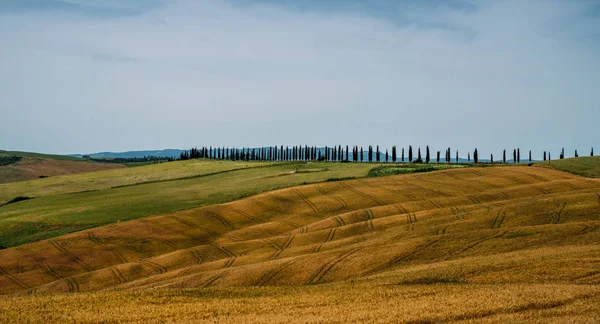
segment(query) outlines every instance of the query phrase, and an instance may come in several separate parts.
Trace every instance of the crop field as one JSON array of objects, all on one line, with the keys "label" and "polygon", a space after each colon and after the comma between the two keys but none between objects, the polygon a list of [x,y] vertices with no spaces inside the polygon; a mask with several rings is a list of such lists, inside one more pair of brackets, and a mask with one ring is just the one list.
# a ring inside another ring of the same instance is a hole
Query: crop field
[{"label": "crop field", "polygon": [[[62,224],[77,222],[77,211],[52,213],[52,208],[84,208],[99,205],[98,209],[117,215],[117,207],[102,205],[102,201],[121,201],[125,214],[137,210],[127,206],[138,199],[138,190],[149,197],[138,204],[149,205],[147,214],[140,213],[137,218],[0,250],[0,294],[0,321],[71,321],[86,322],[113,321],[210,322],[299,322],[396,321],[419,322],[456,321],[562,321],[595,322],[600,321],[600,244],[600,180],[582,177],[549,168],[522,166],[456,169],[339,181],[326,179],[366,176],[374,164],[323,164],[329,171],[320,171],[310,164],[286,176],[287,164],[220,173],[212,176],[144,184],[85,193],[51,195],[0,207],[4,220],[10,211],[14,221],[25,218],[32,222],[45,205],[72,195],[78,199],[47,207],[48,220],[55,216]],[[197,204],[207,206],[173,211],[158,208],[152,201],[170,200],[172,208]],[[187,203],[195,193],[205,199]],[[221,186],[228,188],[227,192],[209,193]],[[269,191],[303,183],[307,185]],[[29,208],[38,200],[46,203]],[[128,188],[137,188],[130,192],[118,192]]]},{"label": "crop field", "polygon": [[344,178],[365,177],[376,164],[358,163],[275,163],[190,160],[124,169],[73,175],[0,185],[0,204],[20,196],[36,198],[0,207],[0,246],[8,247],[53,237],[89,228],[151,215],[231,201],[257,193],[291,186]]}]

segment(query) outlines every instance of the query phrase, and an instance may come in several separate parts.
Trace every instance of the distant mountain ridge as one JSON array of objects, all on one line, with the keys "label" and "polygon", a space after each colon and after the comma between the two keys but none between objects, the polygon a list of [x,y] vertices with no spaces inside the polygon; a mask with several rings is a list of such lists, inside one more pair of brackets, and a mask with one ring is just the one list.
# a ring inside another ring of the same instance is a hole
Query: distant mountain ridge
[{"label": "distant mountain ridge", "polygon": [[185,151],[180,149],[167,149],[163,150],[154,150],[138,151],[116,152],[102,152],[86,154],[71,154],[67,155],[69,156],[82,158],[84,155],[88,155],[92,158],[102,159],[100,158],[141,158],[149,156],[158,157],[179,157],[181,153]]}]

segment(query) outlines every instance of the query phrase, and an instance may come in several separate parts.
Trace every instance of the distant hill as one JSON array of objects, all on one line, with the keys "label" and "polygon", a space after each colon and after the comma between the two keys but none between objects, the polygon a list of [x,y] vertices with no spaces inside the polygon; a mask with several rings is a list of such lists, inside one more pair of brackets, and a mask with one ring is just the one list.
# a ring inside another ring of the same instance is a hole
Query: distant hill
[{"label": "distant hill", "polygon": [[92,158],[100,159],[103,158],[141,158],[149,156],[160,157],[179,157],[180,153],[184,152],[184,150],[176,149],[166,149],[164,150],[156,150],[138,151],[116,152],[102,152],[87,154],[71,154],[68,156],[79,158],[83,157],[84,155],[88,155]]},{"label": "distant hill", "polygon": [[114,163],[111,164],[86,161],[80,158],[72,156],[47,154],[28,152],[0,150],[0,180],[0,184],[5,183],[36,179],[52,176],[98,171],[125,167],[125,165]]}]

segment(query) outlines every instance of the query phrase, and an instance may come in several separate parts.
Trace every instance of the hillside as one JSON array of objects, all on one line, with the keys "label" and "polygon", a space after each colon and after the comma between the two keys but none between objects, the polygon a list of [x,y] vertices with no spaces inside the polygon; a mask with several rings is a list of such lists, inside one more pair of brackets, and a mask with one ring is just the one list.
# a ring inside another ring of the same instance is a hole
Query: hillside
[{"label": "hillside", "polygon": [[576,174],[587,177],[596,178],[600,178],[600,156],[588,157],[590,156],[584,156],[586,157],[570,158],[560,160],[556,160],[541,162],[535,164],[536,166],[545,167],[551,168]]},{"label": "hillside", "polygon": [[0,184],[36,179],[43,177],[50,177],[60,175],[73,174],[114,169],[123,168],[126,166],[119,164],[114,164],[90,162],[76,158],[67,156],[13,151],[6,151],[0,150],[0,156],[15,156],[20,158],[17,162],[6,165],[0,165]]},{"label": "hillside", "polygon": [[[511,167],[507,168],[461,169],[422,174],[318,184],[274,191],[233,202],[120,223],[0,251],[0,266],[6,274],[0,281],[3,293],[26,292],[93,291],[117,286],[123,289],[158,287],[180,288],[213,286],[286,285],[305,285],[344,280],[403,268],[401,278],[405,281],[434,280],[483,283],[497,281],[497,275],[507,272],[515,277],[508,281],[542,278],[544,282],[568,282],[597,283],[600,278],[594,274],[596,263],[582,260],[577,266],[546,274],[545,262],[557,266],[569,258],[600,253],[600,248],[591,244],[599,240],[600,182],[542,168]],[[540,249],[536,256],[527,261],[533,268],[526,273],[503,268],[521,255],[529,255],[533,249]],[[454,262],[468,257],[471,261],[466,269]],[[500,272],[485,270],[491,264],[498,266]],[[547,262],[549,254],[558,258]],[[421,266],[434,262],[440,265]]]},{"label": "hillside", "polygon": [[365,177],[376,164],[358,163],[307,163],[303,162],[283,163],[245,162],[193,160],[173,162],[135,168],[44,179],[28,182],[0,185],[0,201],[24,195],[36,198],[0,207],[0,246],[9,247],[53,237],[76,231],[146,216],[231,201],[262,192],[297,185],[351,177]]}]

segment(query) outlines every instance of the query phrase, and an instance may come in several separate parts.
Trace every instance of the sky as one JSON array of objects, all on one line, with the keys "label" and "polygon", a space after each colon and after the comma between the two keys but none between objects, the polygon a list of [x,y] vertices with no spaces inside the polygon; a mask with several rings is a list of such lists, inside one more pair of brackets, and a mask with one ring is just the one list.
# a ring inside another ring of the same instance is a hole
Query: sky
[{"label": "sky", "polygon": [[273,145],[380,145],[382,149],[392,147],[429,147],[434,151],[449,147],[462,153],[478,148],[480,157],[499,156],[503,149],[533,150],[536,159],[547,149],[557,156],[563,146],[568,157],[578,148],[581,156],[600,143],[600,1],[572,0],[368,0],[3,0],[0,11],[0,149],[64,154],[208,146],[254,147]]}]

